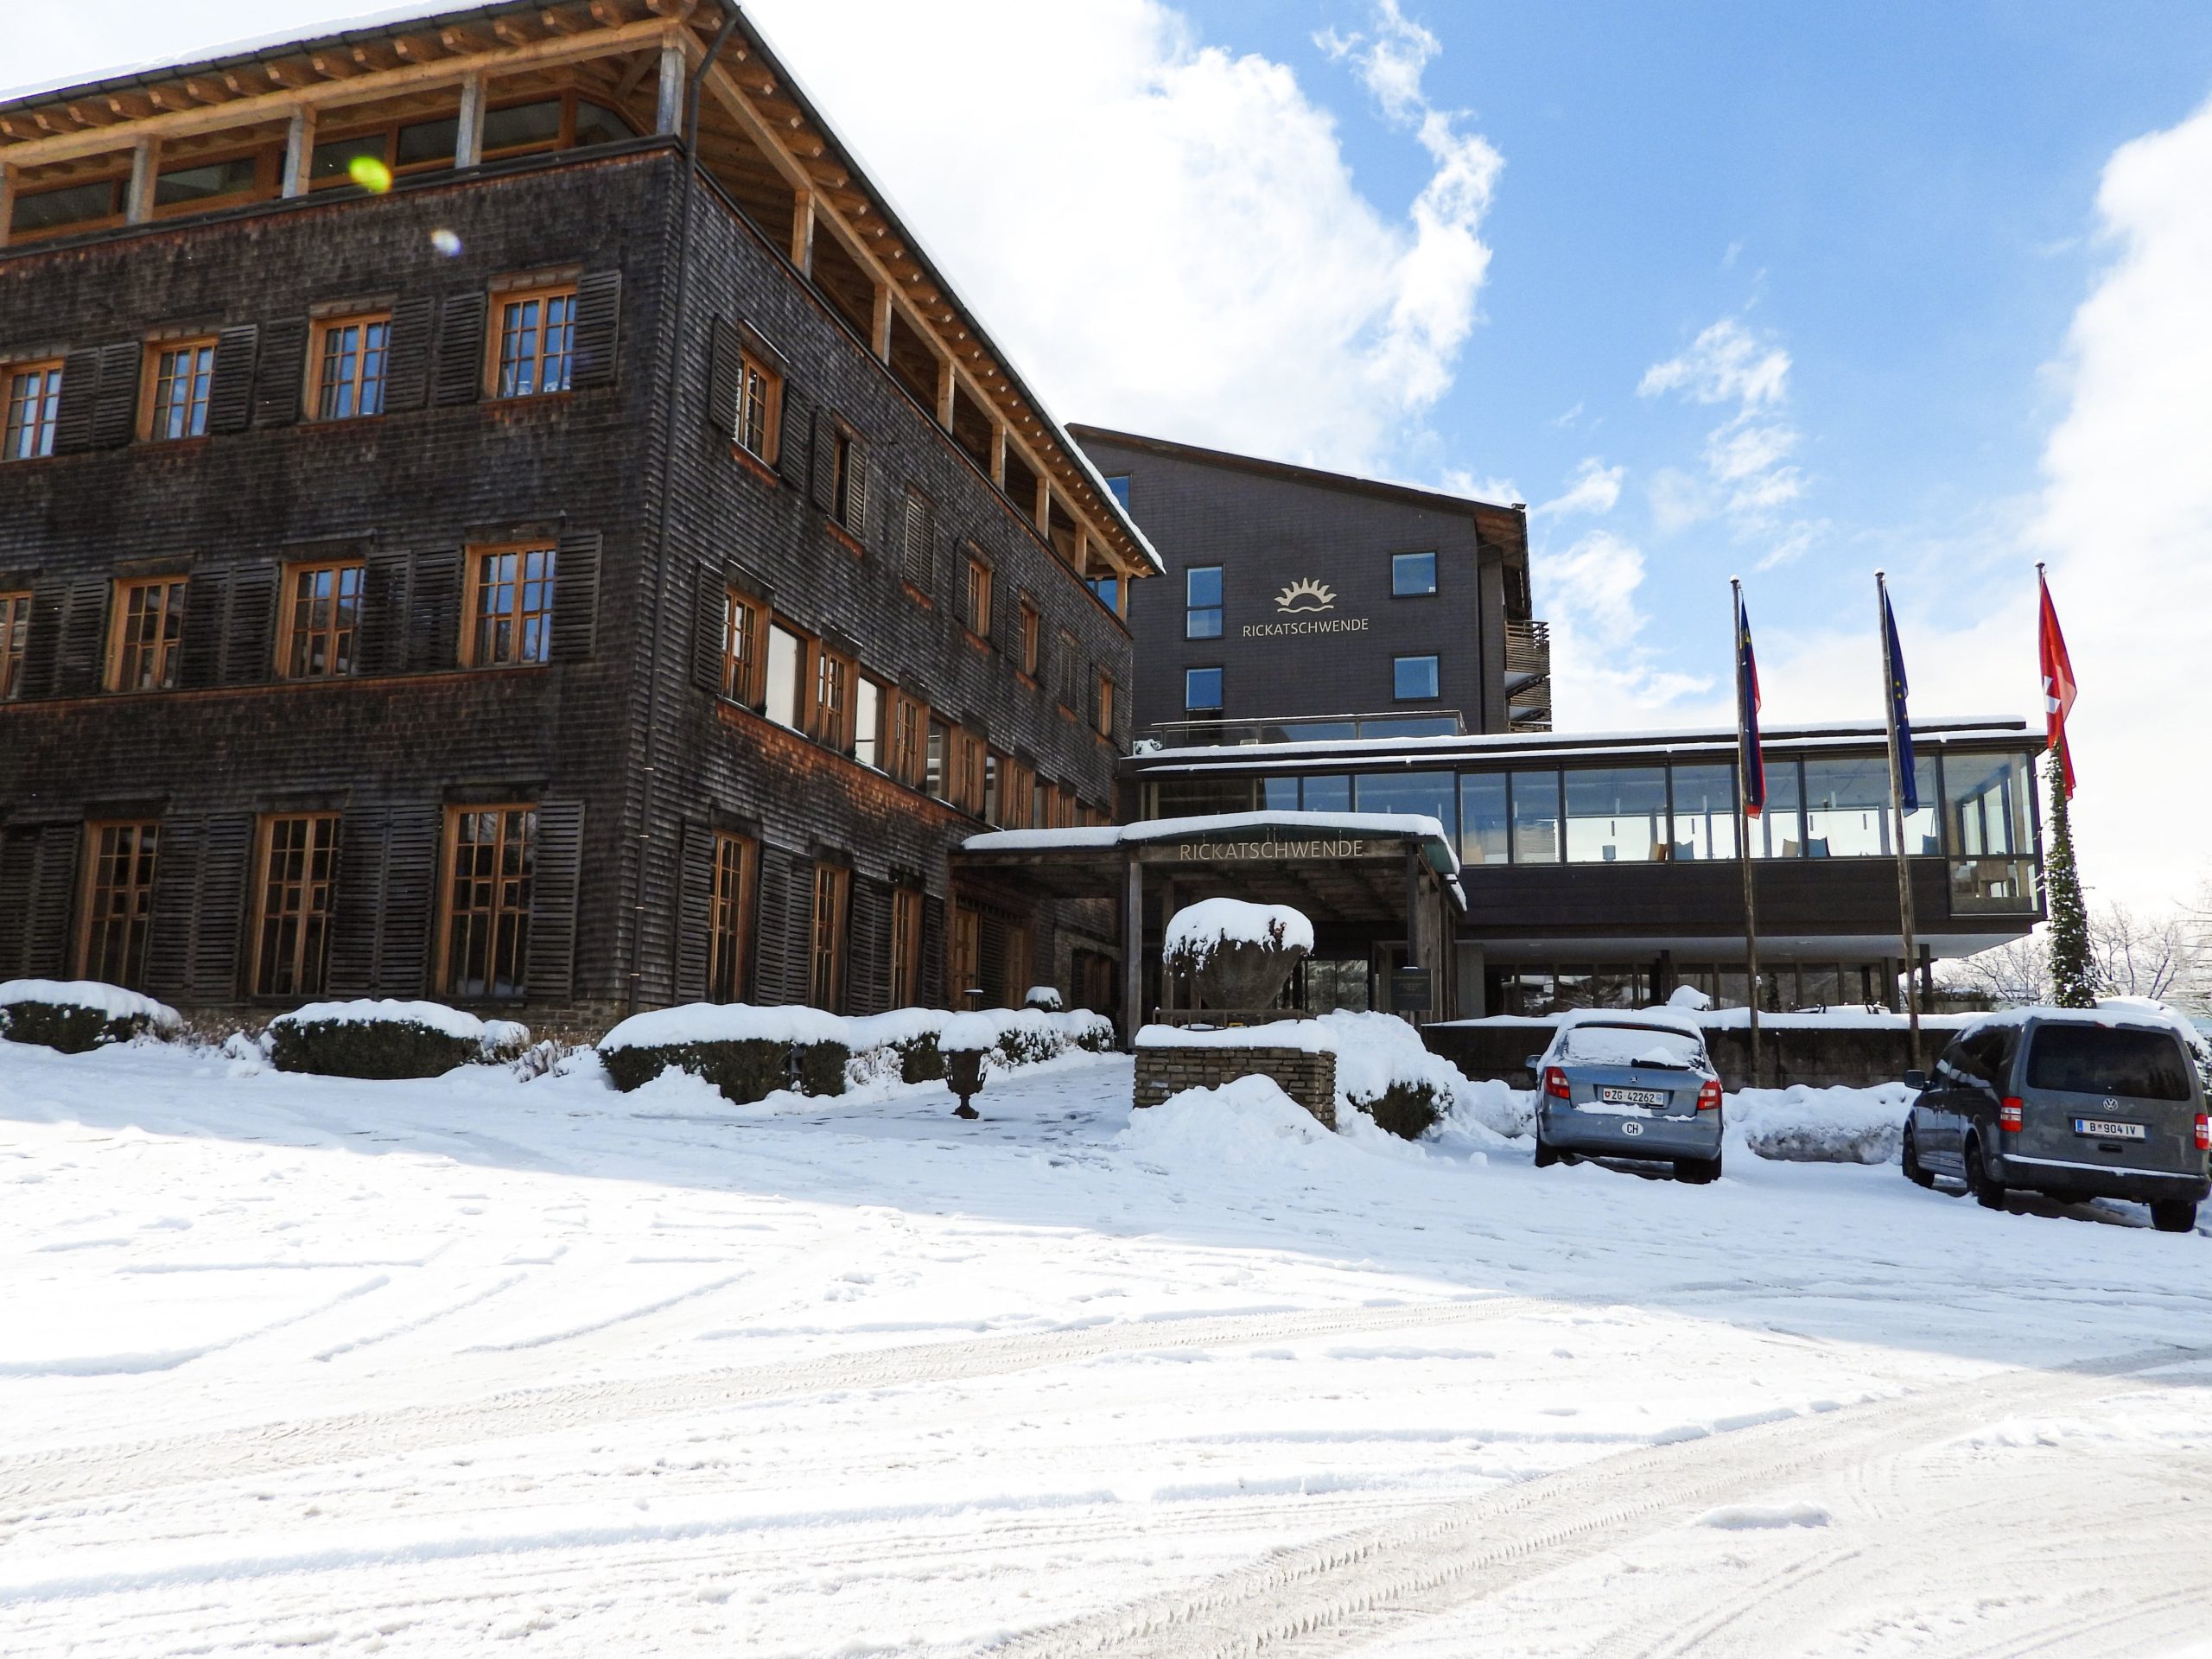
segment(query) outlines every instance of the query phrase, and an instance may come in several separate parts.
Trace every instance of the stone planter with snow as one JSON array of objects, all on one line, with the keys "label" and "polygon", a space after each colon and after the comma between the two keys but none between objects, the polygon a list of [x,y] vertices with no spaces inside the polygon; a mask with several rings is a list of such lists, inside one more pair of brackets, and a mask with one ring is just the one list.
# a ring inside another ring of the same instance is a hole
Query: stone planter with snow
[{"label": "stone planter with snow", "polygon": [[276,1017],[268,1027],[271,1063],[283,1071],[374,1079],[404,1079],[438,1076],[459,1065],[517,1054],[530,1043],[527,1028],[513,1021],[490,1020],[431,1001],[364,999],[310,1004]]},{"label": "stone planter with snow", "polygon": [[181,1029],[183,1022],[175,1010],[137,993],[95,981],[61,982],[29,979],[0,982],[0,1036],[15,1042],[47,1046],[66,1053],[79,1053],[148,1033],[165,1035]]},{"label": "stone planter with snow", "polygon": [[1179,909],[1168,925],[1163,944],[1163,961],[1190,984],[1199,1008],[1255,1012],[1270,1007],[1298,963],[1312,952],[1314,937],[1309,918],[1294,908],[1217,897]]}]

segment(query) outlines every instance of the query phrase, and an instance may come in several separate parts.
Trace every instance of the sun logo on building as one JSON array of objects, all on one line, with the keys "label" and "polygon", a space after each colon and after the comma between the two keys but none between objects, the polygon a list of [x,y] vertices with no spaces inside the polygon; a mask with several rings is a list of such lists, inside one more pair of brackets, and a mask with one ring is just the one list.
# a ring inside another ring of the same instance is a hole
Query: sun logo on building
[{"label": "sun logo on building", "polygon": [[1300,579],[1288,585],[1275,596],[1275,603],[1279,612],[1290,613],[1319,612],[1332,609],[1337,600],[1333,591],[1325,584],[1310,579]]}]

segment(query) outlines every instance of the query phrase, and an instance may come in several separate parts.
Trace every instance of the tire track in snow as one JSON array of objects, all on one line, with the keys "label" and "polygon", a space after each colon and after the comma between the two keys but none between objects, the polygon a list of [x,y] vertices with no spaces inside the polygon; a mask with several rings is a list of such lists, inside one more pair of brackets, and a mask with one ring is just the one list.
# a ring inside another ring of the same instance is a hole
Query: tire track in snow
[{"label": "tire track in snow", "polygon": [[1917,1392],[1903,1397],[1624,1454],[1465,1502],[1431,1507],[1386,1524],[1268,1553],[1229,1573],[1002,1643],[989,1650],[1000,1659],[1064,1659],[1109,1652],[1122,1659],[1202,1659],[1212,1656],[1340,1654],[1402,1624],[1502,1591],[1634,1537],[1676,1525],[1727,1497],[1763,1491],[1802,1475],[1892,1453],[1905,1439],[1924,1441],[1964,1432],[1998,1412],[2045,1408],[2095,1394],[2109,1379],[2209,1355],[2212,1350],[2166,1348]]},{"label": "tire track in snow", "polygon": [[956,1382],[1121,1356],[1459,1325],[1553,1306],[1529,1298],[1495,1297],[1446,1302],[1121,1322],[962,1341],[913,1344],[642,1380],[619,1379],[509,1393],[458,1406],[429,1406],[276,1423],[151,1441],[64,1448],[0,1459],[0,1503],[14,1505],[110,1495],[615,1422],[683,1414],[779,1397]]}]

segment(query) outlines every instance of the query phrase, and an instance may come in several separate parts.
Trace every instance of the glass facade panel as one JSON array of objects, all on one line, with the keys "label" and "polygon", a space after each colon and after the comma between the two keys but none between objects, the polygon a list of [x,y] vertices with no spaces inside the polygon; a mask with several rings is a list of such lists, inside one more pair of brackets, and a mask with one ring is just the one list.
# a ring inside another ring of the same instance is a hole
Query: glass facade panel
[{"label": "glass facade panel", "polygon": [[1436,554],[1433,551],[1396,554],[1392,557],[1393,596],[1414,596],[1434,594],[1437,591]]},{"label": "glass facade panel", "polygon": [[1224,706],[1224,671],[1221,667],[1190,668],[1185,672],[1185,710],[1190,713],[1217,713]]},{"label": "glass facade panel", "polygon": [[1667,779],[1662,767],[1573,769],[1566,773],[1567,854],[1569,863],[1650,861],[1665,857],[1667,834]]},{"label": "glass facade panel", "polygon": [[1193,567],[1186,570],[1186,639],[1215,639],[1222,637],[1224,612],[1222,567]]},{"label": "glass facade panel", "polygon": [[1429,654],[1394,658],[1394,696],[1400,700],[1433,698],[1440,696],[1440,670],[1438,656]]},{"label": "glass facade panel", "polygon": [[481,145],[484,154],[519,146],[556,143],[562,130],[562,102],[557,99],[489,111],[483,117]]},{"label": "glass facade panel", "polygon": [[1156,818],[1170,818],[1249,811],[1253,804],[1253,783],[1249,778],[1165,779],[1155,785]]},{"label": "glass facade panel", "polygon": [[1263,777],[1260,781],[1260,806],[1264,810],[1299,810],[1299,779],[1294,777]]},{"label": "glass facade panel", "polygon": [[1459,779],[1460,827],[1459,842],[1459,856],[1463,865],[1505,864],[1509,858],[1509,817],[1507,777],[1502,773],[1465,773]]},{"label": "glass facade panel", "polygon": [[163,207],[251,192],[257,182],[257,163],[251,156],[162,171],[156,178],[155,206]]},{"label": "glass facade panel", "polygon": [[1737,856],[1735,772],[1732,763],[1681,765],[1671,767],[1673,824],[1670,857],[1679,861],[1732,859]]},{"label": "glass facade panel", "polygon": [[1456,779],[1449,772],[1363,774],[1356,779],[1356,809],[1362,812],[1385,812],[1423,815],[1439,819],[1448,840],[1456,836]]},{"label": "glass facade panel", "polygon": [[1942,767],[1950,825],[1951,854],[1961,859],[2023,854],[2031,851],[2028,799],[2031,778],[2028,757],[2018,753],[1992,755],[1952,754],[1944,757]]},{"label": "glass facade panel", "polygon": [[1511,775],[1512,858],[1515,863],[1555,863],[1560,861],[1560,774],[1554,771],[1516,772]]},{"label": "glass facade panel", "polygon": [[1311,811],[1348,811],[1351,810],[1351,779],[1346,776],[1309,776],[1301,780],[1301,810]]},{"label": "glass facade panel", "polygon": [[1804,855],[1805,836],[1802,817],[1802,790],[1799,763],[1794,759],[1780,759],[1769,754],[1764,766],[1768,798],[1762,814],[1748,822],[1751,855],[1756,858],[1794,858]]},{"label": "glass facade panel", "polygon": [[1912,855],[1934,856],[1941,855],[1938,807],[1940,798],[1937,760],[1934,755],[1916,756],[1915,776],[1919,808],[1904,815],[1904,849]]},{"label": "glass facade panel", "polygon": [[1888,829],[1889,804],[1888,765],[1885,756],[1808,758],[1804,762],[1806,810],[1806,849],[1808,857],[1883,855],[1892,851]]}]

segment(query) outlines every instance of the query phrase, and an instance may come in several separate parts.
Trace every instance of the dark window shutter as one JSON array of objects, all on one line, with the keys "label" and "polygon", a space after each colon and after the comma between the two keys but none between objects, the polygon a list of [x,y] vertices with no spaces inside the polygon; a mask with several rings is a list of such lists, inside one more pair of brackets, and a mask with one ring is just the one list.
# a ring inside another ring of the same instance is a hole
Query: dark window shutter
[{"label": "dark window shutter", "polygon": [[572,995],[582,842],[583,804],[574,801],[547,801],[537,805],[526,969],[527,995],[533,1001],[565,1001]]},{"label": "dark window shutter", "polygon": [[219,681],[232,575],[228,566],[198,567],[191,574],[188,586],[178,680],[186,688],[211,687]]},{"label": "dark window shutter", "polygon": [[38,865],[39,839],[35,832],[0,829],[0,980],[29,976],[28,956],[33,943],[33,895]]},{"label": "dark window shutter", "polygon": [[774,1004],[805,1003],[810,988],[814,868],[811,860],[779,849],[763,849],[757,950],[756,990],[760,1002]]},{"label": "dark window shutter", "polygon": [[601,537],[597,531],[571,531],[561,536],[556,545],[554,612],[550,639],[550,659],[556,662],[582,660],[592,656],[600,602],[599,589]]},{"label": "dark window shutter", "polygon": [[223,330],[219,334],[210,384],[207,420],[211,431],[232,434],[246,429],[253,410],[256,358],[259,331],[257,325],[248,324]]},{"label": "dark window shutter", "polygon": [[720,572],[710,565],[701,565],[696,572],[693,660],[693,677],[702,688],[718,695],[721,692],[727,586]]},{"label": "dark window shutter", "polygon": [[674,996],[678,1003],[702,1001],[707,994],[710,958],[715,839],[711,827],[700,820],[686,818],[682,824],[679,872],[678,921],[674,955]]},{"label": "dark window shutter", "polygon": [[940,1008],[948,1005],[945,991],[946,909],[944,899],[925,893],[922,901],[923,922],[921,943],[918,1005]]},{"label": "dark window shutter", "polygon": [[443,820],[442,810],[433,803],[392,809],[386,828],[382,899],[382,932],[378,943],[377,987],[381,995],[406,997],[423,995],[430,982],[430,944],[436,906],[435,882]]},{"label": "dark window shutter", "polygon": [[849,958],[847,967],[847,1006],[850,1012],[863,1014],[882,1012],[887,1007],[891,892],[887,883],[855,874],[851,880]]},{"label": "dark window shutter", "polygon": [[388,412],[420,410],[428,397],[434,305],[429,296],[415,296],[398,301],[392,308],[387,348],[384,407]]},{"label": "dark window shutter", "polygon": [[251,419],[259,427],[292,424],[300,419],[305,373],[305,351],[310,327],[306,318],[287,318],[270,322],[264,332],[254,384]]},{"label": "dark window shutter", "polygon": [[92,425],[92,443],[96,448],[115,448],[129,442],[134,436],[143,348],[138,340],[108,345],[101,349],[98,395]]},{"label": "dark window shutter", "polygon": [[198,818],[168,817],[161,821],[146,956],[146,989],[154,995],[177,1001],[191,1000],[190,964],[194,930],[197,918],[197,891],[204,825]]},{"label": "dark window shutter", "polygon": [[785,481],[796,487],[810,486],[812,449],[813,404],[786,378],[783,390],[775,467]]},{"label": "dark window shutter", "polygon": [[403,672],[407,669],[410,602],[409,579],[411,556],[406,550],[374,548],[366,554],[359,652],[360,672],[368,676]]},{"label": "dark window shutter", "polygon": [[814,505],[826,512],[831,509],[835,463],[836,421],[826,410],[817,409],[812,416],[811,456],[810,493]]},{"label": "dark window shutter", "polygon": [[70,352],[65,359],[54,448],[59,454],[78,452],[92,448],[95,412],[99,388],[101,354],[96,347]]},{"label": "dark window shutter", "polygon": [[36,832],[29,878],[22,968],[25,977],[68,978],[74,969],[71,924],[76,903],[78,860],[85,833],[80,823],[45,824]]},{"label": "dark window shutter", "polygon": [[707,415],[709,424],[724,441],[734,441],[742,372],[740,342],[735,328],[718,316],[711,323]]},{"label": "dark window shutter", "polygon": [[847,484],[848,513],[845,522],[847,529],[865,545],[869,543],[870,508],[868,446],[855,438],[848,446],[848,478]]},{"label": "dark window shutter", "polygon": [[[213,817],[205,823],[200,855],[194,920],[192,932],[188,996],[199,1003],[235,1001],[240,991],[241,944],[246,923],[249,870],[254,820],[245,814]],[[169,849],[165,827],[160,855],[166,860]]]},{"label": "dark window shutter", "polygon": [[111,584],[105,578],[87,577],[71,582],[60,622],[59,649],[56,656],[53,694],[64,696],[89,695],[99,690],[102,673],[102,650]]},{"label": "dark window shutter", "polygon": [[448,296],[444,302],[435,366],[435,400],[441,405],[467,404],[479,399],[484,375],[486,296],[481,292]]},{"label": "dark window shutter", "polygon": [[366,996],[378,988],[376,976],[385,913],[383,896],[387,815],[380,810],[347,810],[341,818],[339,875],[332,902],[332,930],[328,954],[327,989],[334,997]]},{"label": "dark window shutter", "polygon": [[[224,632],[221,677],[225,684],[252,683],[272,677],[272,639],[279,570],[274,563],[262,562],[242,566],[234,572],[231,583],[229,613]],[[189,609],[186,626],[190,627]]]},{"label": "dark window shutter", "polygon": [[458,663],[461,552],[456,549],[423,550],[415,555],[411,572],[408,627],[408,665],[420,671],[451,669]]},{"label": "dark window shutter", "polygon": [[615,378],[620,318],[620,272],[610,270],[586,274],[578,280],[570,384],[575,389],[613,385]]}]

